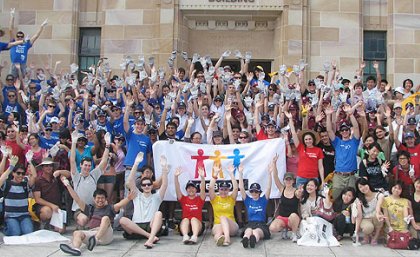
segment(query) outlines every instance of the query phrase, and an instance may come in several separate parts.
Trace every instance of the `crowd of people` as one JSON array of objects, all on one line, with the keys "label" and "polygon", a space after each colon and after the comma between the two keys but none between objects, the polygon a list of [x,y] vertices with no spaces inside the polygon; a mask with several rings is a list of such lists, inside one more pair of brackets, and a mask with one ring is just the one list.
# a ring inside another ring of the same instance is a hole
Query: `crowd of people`
[{"label": "crowd of people", "polygon": [[[267,72],[260,66],[250,67],[251,53],[225,51],[214,65],[209,56],[172,52],[166,68],[157,67],[152,57],[135,60],[128,56],[121,63],[122,76],[116,76],[105,56],[86,71],[78,71],[77,65],[71,64],[69,72],[58,72],[59,62],[53,67],[40,68],[33,64],[26,65],[28,50],[35,42],[46,25],[46,20],[33,38],[25,38],[23,31],[13,32],[14,10],[11,10],[10,42],[0,44],[2,50],[10,50],[11,70],[1,84],[0,140],[1,144],[0,183],[3,199],[4,234],[8,236],[23,235],[38,229],[51,229],[63,233],[65,228],[55,228],[49,224],[52,215],[60,209],[66,209],[72,222],[78,225],[71,244],[60,244],[61,251],[79,256],[82,242],[91,250],[98,244],[112,243],[114,218],[116,217],[126,239],[146,239],[145,248],[152,248],[167,227],[174,228],[178,222],[175,216],[176,203],[163,200],[167,186],[174,186],[182,214],[178,227],[184,244],[195,244],[205,228],[203,220],[207,218],[217,246],[229,246],[230,238],[242,230],[242,246],[254,248],[258,241],[269,238],[272,233],[281,232],[284,239],[298,240],[300,221],[313,216],[319,216],[333,223],[335,239],[341,240],[346,233],[354,237],[355,243],[363,232],[363,244],[377,245],[383,231],[411,232],[414,238],[420,229],[420,185],[419,88],[408,78],[399,85],[391,85],[381,77],[378,63],[372,63],[377,74],[363,79],[365,64],[361,63],[352,81],[341,77],[336,61],[326,62],[319,76],[305,81],[305,62],[290,66],[282,65],[277,72]],[[183,171],[161,156],[160,163],[153,163],[152,145],[159,140],[174,140],[200,145],[244,144],[283,137],[286,147],[286,173],[281,181],[277,169],[278,155],[266,164],[269,180],[264,193],[258,183],[251,183],[247,192],[243,180],[243,166],[239,167],[238,182],[233,174],[233,166],[224,172],[230,174],[231,183],[223,182],[214,188],[221,168],[215,168],[206,194],[204,172],[199,168],[200,184],[190,182],[181,186],[178,177]],[[221,65],[225,59],[238,58],[240,70]],[[280,200],[270,200],[272,181],[281,193]],[[156,166],[162,167],[162,175],[156,178],[153,171]],[[168,176],[175,176],[175,185],[168,185]],[[203,217],[203,208],[207,209],[207,217]],[[238,192],[244,202],[238,201]],[[268,208],[275,202],[275,208]],[[273,217],[267,224],[267,217]]]}]

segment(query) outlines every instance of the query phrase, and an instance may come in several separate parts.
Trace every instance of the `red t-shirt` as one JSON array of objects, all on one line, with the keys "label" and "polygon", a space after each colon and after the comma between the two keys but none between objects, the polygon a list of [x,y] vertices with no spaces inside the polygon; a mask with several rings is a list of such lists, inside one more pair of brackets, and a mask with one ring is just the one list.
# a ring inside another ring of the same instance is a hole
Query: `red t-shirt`
[{"label": "red t-shirt", "polygon": [[4,144],[12,149],[12,155],[16,155],[19,158],[18,163],[24,165],[26,160],[24,153],[24,150],[18,145],[16,141],[6,140]]},{"label": "red t-shirt", "polygon": [[306,150],[302,143],[300,143],[297,148],[297,150],[299,157],[297,176],[304,178],[318,178],[319,174],[318,165],[318,160],[324,158],[324,155],[322,149],[318,147],[314,147],[310,148],[306,147]]},{"label": "red t-shirt", "polygon": [[201,221],[202,221],[202,209],[205,202],[205,201],[200,198],[202,197],[197,196],[193,199],[191,199],[187,196],[183,196],[179,201],[181,205],[182,209],[182,219],[187,218],[189,219],[196,218]]},{"label": "red t-shirt", "polygon": [[[408,171],[406,171],[406,172],[400,169],[399,165],[395,167],[394,167],[392,171],[392,172],[394,176],[395,180],[401,180],[404,184],[405,185],[411,185],[413,184],[413,180],[410,177]],[[418,177],[417,173],[419,172],[415,167],[415,176],[416,178]],[[398,177],[397,174],[397,169],[398,171]]]},{"label": "red t-shirt", "polygon": [[412,148],[409,148],[402,144],[401,143],[398,149],[399,150],[403,150],[409,152],[411,156],[410,160],[410,164],[414,165],[416,171],[415,176],[416,178],[420,177],[420,144],[419,144]]},{"label": "red t-shirt", "polygon": [[268,137],[266,133],[265,134],[263,129],[261,129],[257,135],[256,136],[256,137],[258,141],[263,140],[269,139],[268,138]]}]

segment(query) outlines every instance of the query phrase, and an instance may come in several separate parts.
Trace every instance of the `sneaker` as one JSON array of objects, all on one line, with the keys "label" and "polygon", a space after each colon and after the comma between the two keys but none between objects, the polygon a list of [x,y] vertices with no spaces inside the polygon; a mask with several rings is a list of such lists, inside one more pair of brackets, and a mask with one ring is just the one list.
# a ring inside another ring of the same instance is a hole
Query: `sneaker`
[{"label": "sneaker", "polygon": [[65,253],[75,256],[79,256],[81,255],[81,251],[78,249],[72,247],[66,244],[60,244],[60,246],[59,246],[61,250]]},{"label": "sneaker", "polygon": [[282,236],[281,234],[282,239],[288,239],[288,231],[286,228],[282,230]]},{"label": "sneaker", "polygon": [[190,240],[188,241],[192,244],[196,244],[198,240],[197,236],[193,236],[195,235],[191,236]]},{"label": "sneaker", "polygon": [[298,239],[296,233],[292,233],[292,242],[296,243]]},{"label": "sneaker", "polygon": [[217,239],[216,244],[218,246],[222,246],[224,242],[225,238],[225,236],[221,235],[223,236],[221,236]]},{"label": "sneaker", "polygon": [[91,236],[88,240],[87,250],[88,249],[90,251],[92,251],[95,246],[96,246],[97,242],[95,236]]},{"label": "sneaker", "polygon": [[243,237],[241,241],[242,244],[244,248],[248,248],[249,242],[249,238],[245,237]]},{"label": "sneaker", "polygon": [[255,248],[256,242],[256,237],[253,235],[251,235],[249,239],[249,243],[251,248]]},{"label": "sneaker", "polygon": [[185,244],[189,244],[190,238],[188,235],[183,235],[183,243]]}]

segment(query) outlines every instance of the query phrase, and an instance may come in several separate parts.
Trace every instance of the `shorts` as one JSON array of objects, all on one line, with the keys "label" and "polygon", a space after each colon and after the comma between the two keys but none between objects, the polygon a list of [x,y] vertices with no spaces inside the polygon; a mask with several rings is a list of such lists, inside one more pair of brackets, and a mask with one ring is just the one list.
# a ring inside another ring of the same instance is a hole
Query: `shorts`
[{"label": "shorts", "polygon": [[116,178],[116,176],[114,175],[110,175],[106,176],[102,175],[98,180],[97,184],[115,184]]},{"label": "shorts", "polygon": [[[108,226],[107,230],[106,231],[101,238],[97,240],[97,244],[100,245],[106,245],[110,244],[113,240],[113,231],[112,226]],[[100,227],[85,231],[81,231],[85,236],[84,240],[83,241],[84,244],[88,244],[88,241],[91,236],[95,236],[97,233],[99,229],[99,228]]]},{"label": "shorts", "polygon": [[285,223],[285,227],[289,229],[291,228],[288,226],[289,220],[288,222],[289,218],[288,217],[278,216],[275,218],[278,219],[284,222]]},{"label": "shorts", "polygon": [[[205,230],[205,226],[204,222],[201,222],[202,226],[200,232],[199,230],[198,236],[201,236]],[[188,236],[192,236],[193,232],[192,234],[191,224],[191,222],[189,226],[189,231]],[[184,236],[183,235],[181,231],[179,225],[178,228],[180,236]]]},{"label": "shorts", "polygon": [[[269,230],[269,228],[267,224],[262,222],[250,222],[244,226],[244,230],[242,231],[246,232],[244,231],[249,228],[252,229],[260,229],[262,230],[264,235],[264,239],[270,239],[271,234]],[[242,236],[243,238],[243,233]]]},{"label": "shorts", "polygon": [[[144,236],[139,234],[129,234],[125,232],[124,231],[123,236],[126,239],[131,239],[129,240],[136,239],[148,239]],[[147,223],[136,223],[140,228],[149,233],[151,232],[150,222],[145,222]],[[164,230],[162,226],[156,235],[158,237],[162,235]]]},{"label": "shorts", "polygon": [[33,212],[37,215],[35,216],[40,217],[40,213],[42,208],[43,207],[45,206],[35,203],[33,206]]}]

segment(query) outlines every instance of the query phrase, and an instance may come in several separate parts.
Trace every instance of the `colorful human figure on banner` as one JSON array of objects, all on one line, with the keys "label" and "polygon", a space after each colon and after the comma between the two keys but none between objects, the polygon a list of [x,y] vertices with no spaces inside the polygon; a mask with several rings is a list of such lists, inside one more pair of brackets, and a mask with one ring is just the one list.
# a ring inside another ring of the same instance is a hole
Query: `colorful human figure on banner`
[{"label": "colorful human figure on banner", "polygon": [[199,172],[198,172],[201,167],[204,171],[204,177],[206,177],[206,174],[204,162],[205,159],[209,159],[209,156],[204,156],[204,152],[202,149],[198,149],[197,152],[198,155],[194,156],[191,156],[191,159],[196,160],[195,173],[194,178],[198,178],[199,176]]},{"label": "colorful human figure on banner", "polygon": [[213,171],[212,175],[213,177],[217,175],[214,173],[214,169],[215,167],[219,169],[220,169],[219,176],[220,174],[220,178],[224,178],[224,176],[221,164],[221,160],[223,159],[227,159],[227,157],[226,156],[222,156],[220,151],[218,150],[217,150],[213,153],[216,155],[212,156],[211,156],[208,158],[214,161],[213,166]]},{"label": "colorful human figure on banner", "polygon": [[234,148],[233,153],[235,155],[226,157],[229,159],[233,159],[234,173],[236,176],[236,171],[238,170],[239,166],[241,163],[241,159],[245,157],[245,155],[240,155],[240,151],[239,149],[235,149]]}]

